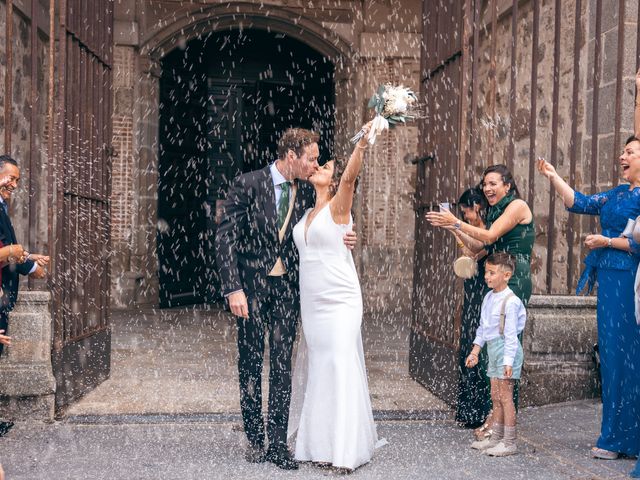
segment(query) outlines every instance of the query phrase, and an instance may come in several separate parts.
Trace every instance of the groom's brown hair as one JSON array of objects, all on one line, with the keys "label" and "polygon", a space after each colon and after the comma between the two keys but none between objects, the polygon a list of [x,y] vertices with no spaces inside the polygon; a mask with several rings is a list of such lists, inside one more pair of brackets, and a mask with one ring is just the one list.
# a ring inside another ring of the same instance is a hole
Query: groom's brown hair
[{"label": "groom's brown hair", "polygon": [[283,134],[278,142],[277,151],[278,158],[282,159],[285,157],[289,150],[292,150],[299,158],[304,152],[304,148],[319,141],[319,134],[309,130],[301,128],[288,128]]}]

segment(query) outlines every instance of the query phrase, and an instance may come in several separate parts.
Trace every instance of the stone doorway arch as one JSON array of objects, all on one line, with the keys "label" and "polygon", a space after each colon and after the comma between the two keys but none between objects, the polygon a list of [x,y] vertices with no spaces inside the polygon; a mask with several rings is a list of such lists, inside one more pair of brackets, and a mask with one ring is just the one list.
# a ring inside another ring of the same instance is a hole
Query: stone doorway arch
[{"label": "stone doorway arch", "polygon": [[[158,227],[157,203],[158,199],[159,97],[159,83],[161,76],[161,59],[177,48],[184,47],[190,40],[202,37],[212,32],[249,29],[280,33],[304,43],[331,61],[335,68],[335,132],[354,131],[362,113],[356,107],[358,98],[355,94],[355,74],[351,66],[356,54],[349,44],[335,32],[301,13],[295,14],[284,8],[270,6],[268,10],[245,2],[231,5],[213,5],[209,7],[197,7],[196,11],[186,11],[180,16],[150,32],[140,42],[140,54],[138,63],[137,108],[134,117],[134,143],[138,162],[135,183],[138,205],[134,214],[132,234],[132,249],[128,265],[129,273],[122,277],[128,285],[123,287],[133,289],[133,293],[124,292],[123,298],[132,297],[136,302],[158,304],[159,290],[156,236]],[[342,134],[333,140],[336,153],[342,153],[348,148],[347,139]]]}]

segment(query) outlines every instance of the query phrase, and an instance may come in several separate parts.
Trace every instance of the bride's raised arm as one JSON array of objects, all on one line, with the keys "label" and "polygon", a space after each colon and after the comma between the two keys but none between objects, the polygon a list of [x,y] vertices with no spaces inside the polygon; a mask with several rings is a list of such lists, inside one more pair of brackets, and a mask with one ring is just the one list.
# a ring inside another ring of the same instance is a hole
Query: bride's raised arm
[{"label": "bride's raised arm", "polygon": [[[369,121],[363,128],[365,133],[355,146],[344,170],[340,178],[338,187],[335,195],[331,201],[330,208],[332,217],[335,223],[340,224],[349,224],[351,208],[353,203],[353,197],[357,178],[361,168],[364,152],[368,146],[366,133],[368,133],[371,123]],[[339,168],[336,162],[333,168]]]}]

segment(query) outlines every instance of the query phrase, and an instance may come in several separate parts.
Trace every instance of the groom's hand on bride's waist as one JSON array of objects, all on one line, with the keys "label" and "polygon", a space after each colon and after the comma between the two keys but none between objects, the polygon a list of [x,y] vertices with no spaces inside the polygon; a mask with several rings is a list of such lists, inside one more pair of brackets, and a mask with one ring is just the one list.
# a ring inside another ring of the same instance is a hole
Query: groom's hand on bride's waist
[{"label": "groom's hand on bride's waist", "polygon": [[248,318],[248,304],[246,296],[243,290],[239,290],[228,295],[227,298],[231,311],[234,315],[245,318]]},{"label": "groom's hand on bride's waist", "polygon": [[352,230],[345,233],[344,238],[343,236],[344,244],[346,245],[348,249],[353,250],[357,243],[357,235],[353,229],[355,228],[355,222],[352,226]]}]

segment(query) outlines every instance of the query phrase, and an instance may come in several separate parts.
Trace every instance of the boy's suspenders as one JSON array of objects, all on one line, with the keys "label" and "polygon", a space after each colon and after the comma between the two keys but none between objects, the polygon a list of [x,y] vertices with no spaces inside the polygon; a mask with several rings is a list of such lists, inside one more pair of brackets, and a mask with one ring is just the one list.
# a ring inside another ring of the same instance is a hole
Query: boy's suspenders
[{"label": "boy's suspenders", "polygon": [[504,337],[505,318],[506,314],[506,306],[509,299],[515,296],[513,292],[508,295],[505,298],[502,303],[500,314],[500,323],[499,330],[500,336]]}]

